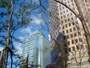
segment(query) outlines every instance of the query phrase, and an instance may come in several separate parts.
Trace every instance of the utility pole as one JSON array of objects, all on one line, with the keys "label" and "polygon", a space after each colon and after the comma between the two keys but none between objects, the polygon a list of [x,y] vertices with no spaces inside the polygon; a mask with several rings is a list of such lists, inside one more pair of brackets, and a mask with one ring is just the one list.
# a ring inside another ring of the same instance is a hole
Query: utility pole
[{"label": "utility pole", "polygon": [[83,16],[83,14],[80,7],[78,2],[76,1],[78,0],[74,0],[78,10],[79,14],[76,14],[72,9],[62,2],[61,2],[57,0],[53,0],[56,2],[64,6],[72,12],[81,22],[83,29],[85,33],[85,36],[87,44],[88,53],[89,57],[88,61],[90,62],[90,38],[89,31],[86,24],[85,20]]}]

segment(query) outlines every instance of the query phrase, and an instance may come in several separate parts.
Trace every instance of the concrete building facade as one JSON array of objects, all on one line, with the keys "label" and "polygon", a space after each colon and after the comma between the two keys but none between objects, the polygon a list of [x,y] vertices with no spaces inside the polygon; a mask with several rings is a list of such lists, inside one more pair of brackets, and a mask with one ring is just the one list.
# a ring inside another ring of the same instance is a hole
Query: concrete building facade
[{"label": "concrete building facade", "polygon": [[[82,14],[85,20],[86,24],[89,30],[90,24],[90,0],[76,0],[79,5],[78,5],[80,8],[82,12]],[[90,33],[90,30],[89,31]]]},{"label": "concrete building facade", "polygon": [[[89,60],[88,59],[87,48],[86,48],[87,46],[86,39],[84,35],[85,34],[83,29],[81,21],[67,8],[63,5],[58,3],[53,0],[49,0],[49,7],[50,5],[49,13],[52,13],[52,15],[50,15],[51,19],[51,26],[50,28],[51,32],[51,36],[53,37],[50,37],[54,39],[56,38],[58,33],[60,32],[61,33],[67,37],[67,42],[69,54],[68,59],[68,61],[69,59],[68,64],[75,63],[85,62]],[[57,0],[63,3],[69,7],[77,14],[79,14],[79,12],[78,12],[76,4],[74,0]],[[83,2],[79,3],[79,4],[83,4],[81,3]],[[54,14],[59,13],[56,15]],[[57,7],[57,11],[56,9]],[[81,59],[82,57],[82,61]],[[56,20],[58,21],[55,21]]]}]

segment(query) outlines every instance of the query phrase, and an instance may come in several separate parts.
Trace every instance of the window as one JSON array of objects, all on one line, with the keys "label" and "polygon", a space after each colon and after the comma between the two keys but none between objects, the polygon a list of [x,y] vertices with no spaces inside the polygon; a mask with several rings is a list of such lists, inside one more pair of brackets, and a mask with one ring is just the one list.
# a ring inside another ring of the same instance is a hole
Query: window
[{"label": "window", "polygon": [[74,10],[75,10],[74,6],[73,9]]},{"label": "window", "polygon": [[73,2],[73,0],[70,1]]},{"label": "window", "polygon": [[74,31],[77,29],[74,27],[73,30]]},{"label": "window", "polygon": [[67,24],[65,26],[67,29]]},{"label": "window", "polygon": [[80,31],[79,33],[78,31],[78,35],[81,35]]},{"label": "window", "polygon": [[64,19],[66,17],[64,14]]},{"label": "window", "polygon": [[72,39],[73,35],[73,34],[70,35]]},{"label": "window", "polygon": [[69,35],[67,35],[67,40],[69,37]]},{"label": "window", "polygon": [[72,23],[74,25],[75,25],[73,21]]},{"label": "window", "polygon": [[69,16],[69,14],[66,15]]},{"label": "window", "polygon": [[75,42],[78,43],[78,41],[79,40],[75,39]]},{"label": "window", "polygon": [[66,33],[68,33],[68,30],[66,30]]},{"label": "window", "polygon": [[70,32],[72,32],[72,29],[70,29]]},{"label": "window", "polygon": [[67,22],[66,18],[65,21],[66,22]]},{"label": "window", "polygon": [[86,0],[85,0],[85,2],[89,2]]},{"label": "window", "polygon": [[75,37],[78,35],[75,33],[74,36]]},{"label": "window", "polygon": [[75,47],[72,47],[73,51],[75,51]]},{"label": "window", "polygon": [[88,12],[90,12],[90,8],[88,8]]},{"label": "window", "polygon": [[71,48],[68,48],[68,51],[71,52]]},{"label": "window", "polygon": [[68,41],[67,44],[70,45],[70,41]]},{"label": "window", "polygon": [[65,11],[68,12],[68,9]]},{"label": "window", "polygon": [[61,20],[63,18],[61,15]]},{"label": "window", "polygon": [[69,17],[68,20],[69,21],[70,21]]},{"label": "window", "polygon": [[79,41],[82,42],[82,40],[83,39],[79,38]]},{"label": "window", "polygon": [[81,45],[81,49],[85,48],[83,47],[85,46]]},{"label": "window", "polygon": [[69,26],[71,26],[71,23],[69,23]]},{"label": "window", "polygon": [[0,57],[1,55],[1,50],[0,52]]},{"label": "window", "polygon": [[79,46],[77,44],[76,46],[77,50],[79,50]]},{"label": "window", "polygon": [[74,6],[74,3],[71,4]]},{"label": "window", "polygon": [[62,7],[63,9],[65,8],[63,7]]},{"label": "window", "polygon": [[64,30],[63,33],[65,33]]},{"label": "window", "polygon": [[73,17],[71,17],[71,20],[73,20]]},{"label": "window", "polygon": [[77,27],[78,30],[80,30],[80,27]]},{"label": "window", "polygon": [[74,44],[74,40],[72,40],[72,44]]},{"label": "window", "polygon": [[69,14],[72,15],[72,13]]},{"label": "window", "polygon": [[64,29],[64,25],[62,28]]},{"label": "window", "polygon": [[63,24],[63,21],[60,22]]},{"label": "window", "polygon": [[78,21],[76,21],[76,24],[78,24]]}]

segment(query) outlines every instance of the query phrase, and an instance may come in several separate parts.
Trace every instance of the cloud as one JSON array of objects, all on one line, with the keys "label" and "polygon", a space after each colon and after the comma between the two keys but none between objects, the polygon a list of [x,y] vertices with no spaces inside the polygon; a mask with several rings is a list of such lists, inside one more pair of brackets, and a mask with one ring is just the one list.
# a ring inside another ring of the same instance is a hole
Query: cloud
[{"label": "cloud", "polygon": [[32,23],[38,24],[39,25],[44,23],[44,21],[41,15],[42,14],[38,14],[38,16],[32,16]]},{"label": "cloud", "polygon": [[[32,29],[29,27],[31,26],[28,27],[21,30],[21,33],[25,35],[23,36],[25,39],[26,36],[30,36],[32,32]],[[21,38],[22,40],[22,37]]]},{"label": "cloud", "polygon": [[26,33],[31,32],[31,31],[30,27],[28,27],[23,29],[20,31]]},{"label": "cloud", "polygon": [[23,44],[22,43],[14,42],[15,47],[17,51],[16,53],[20,55],[22,54],[22,46]]},{"label": "cloud", "polygon": [[24,36],[20,36],[19,38],[22,42],[25,38]]},{"label": "cloud", "polygon": [[5,48],[2,47],[0,47],[0,51],[1,51]]},{"label": "cloud", "polygon": [[51,39],[51,38],[50,34],[48,34],[49,42]]}]

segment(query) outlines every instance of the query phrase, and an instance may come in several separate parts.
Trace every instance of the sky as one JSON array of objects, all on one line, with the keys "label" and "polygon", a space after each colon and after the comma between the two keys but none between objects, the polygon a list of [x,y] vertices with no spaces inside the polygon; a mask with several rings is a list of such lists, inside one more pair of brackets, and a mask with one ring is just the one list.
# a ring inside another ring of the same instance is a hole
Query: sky
[{"label": "sky", "polygon": [[[25,35],[30,34],[33,32],[38,30],[44,33],[47,39],[49,37],[47,36],[49,31],[48,26],[48,22],[49,24],[48,19],[49,19],[47,10],[44,9],[41,7],[39,7],[39,8],[32,12],[32,14],[30,16],[32,20],[30,24],[28,24],[30,25],[17,31],[15,35],[18,36],[18,33],[21,32],[23,34],[27,34]],[[48,0],[42,0],[43,6],[45,6],[46,9],[48,8],[47,4],[48,6],[47,1]],[[38,3],[37,1],[39,0],[33,0]]]},{"label": "sky", "polygon": [[[39,31],[43,32],[43,33],[48,40],[49,38],[49,27],[48,29],[49,25],[48,27],[49,21],[48,20],[49,18],[47,10],[48,8],[48,0],[41,0],[41,2],[43,6],[44,7],[40,6],[39,5],[39,0],[32,0],[34,5],[30,5],[33,6],[39,6],[38,9],[34,10],[29,16],[32,20],[28,26],[20,29],[15,32],[14,36],[18,37],[17,38],[21,37],[19,38],[23,37],[27,37],[28,34],[29,36],[35,31]],[[16,5],[14,5],[14,10],[17,12],[15,13],[19,12],[18,9],[15,8],[19,8],[17,4],[21,3],[21,1],[23,2],[24,1],[28,2],[29,0],[16,0],[18,1]],[[2,8],[0,8],[0,12],[3,12],[3,10],[5,14],[7,11],[6,9]],[[9,18],[6,16],[2,17],[0,17],[0,19],[4,20],[3,21],[4,23],[5,19]],[[15,21],[16,23],[16,18]]]},{"label": "sky", "polygon": [[[41,0],[42,2],[43,7],[41,6],[39,6],[39,2],[38,0],[32,0],[34,4],[35,5],[40,7],[37,8],[39,9],[34,10],[29,17],[32,19],[32,20],[28,26],[21,28],[15,32],[14,36],[19,39],[23,41],[25,37],[26,38],[27,37],[28,39],[28,36],[31,36],[33,32],[37,32],[38,31],[42,32],[45,36],[45,39],[46,37],[49,41],[50,40],[49,29],[49,25],[48,27],[49,22],[49,18],[47,10],[48,8],[48,0]],[[15,47],[18,51],[17,52],[18,54],[22,54],[22,47],[21,49],[22,45],[23,44],[16,42],[14,42]],[[6,9],[0,8],[0,12],[4,12],[3,11],[6,13],[8,11],[4,10]],[[0,17],[0,19],[5,19],[2,21],[6,21],[4,20],[8,18],[5,16],[4,17]],[[14,11],[19,11],[15,8],[18,8],[18,5],[15,5],[14,9],[16,10]],[[18,4],[19,3],[22,1],[25,1],[23,0],[19,0]],[[30,0],[24,0],[28,2]],[[17,45],[19,46],[16,46]]]},{"label": "sky", "polygon": [[[24,27],[16,31],[14,35],[19,39],[23,41],[25,37],[26,38],[27,37],[28,39],[28,36],[31,36],[33,32],[39,31],[43,33],[45,35],[45,39],[46,37],[49,41],[50,40],[49,29],[49,25],[48,27],[49,22],[49,18],[47,10],[48,8],[48,1],[46,0],[42,0],[42,2],[43,6],[47,9],[43,9],[43,8],[41,5],[39,8],[32,12],[32,15],[31,13],[30,17],[32,20],[30,24],[26,27]],[[15,42],[15,45],[19,44],[18,47],[19,48],[16,47],[18,51],[21,55],[22,52],[22,49],[21,48],[22,44],[20,43]],[[37,1],[39,0],[33,0],[38,3]]]},{"label": "sky", "polygon": [[[36,32],[39,31],[43,33],[48,40],[50,40],[49,29],[49,25],[48,27],[49,22],[49,18],[47,10],[46,10],[41,7],[40,6],[37,10],[33,11],[33,12],[30,17],[32,18],[32,19],[31,23],[27,26],[28,27],[22,28],[15,33],[15,36],[19,38],[19,39],[23,41],[25,37],[26,38],[27,36],[27,39],[29,35],[30,36],[34,33],[32,32]],[[22,50],[21,46],[22,48],[22,43],[14,43],[17,45],[18,44],[19,45],[17,49],[19,51],[16,53],[22,54]],[[42,0],[43,6],[45,6],[46,9],[48,9],[48,5],[47,0]],[[37,1],[38,1],[39,0],[35,0]],[[38,3],[39,2],[37,2],[37,3]]]}]

